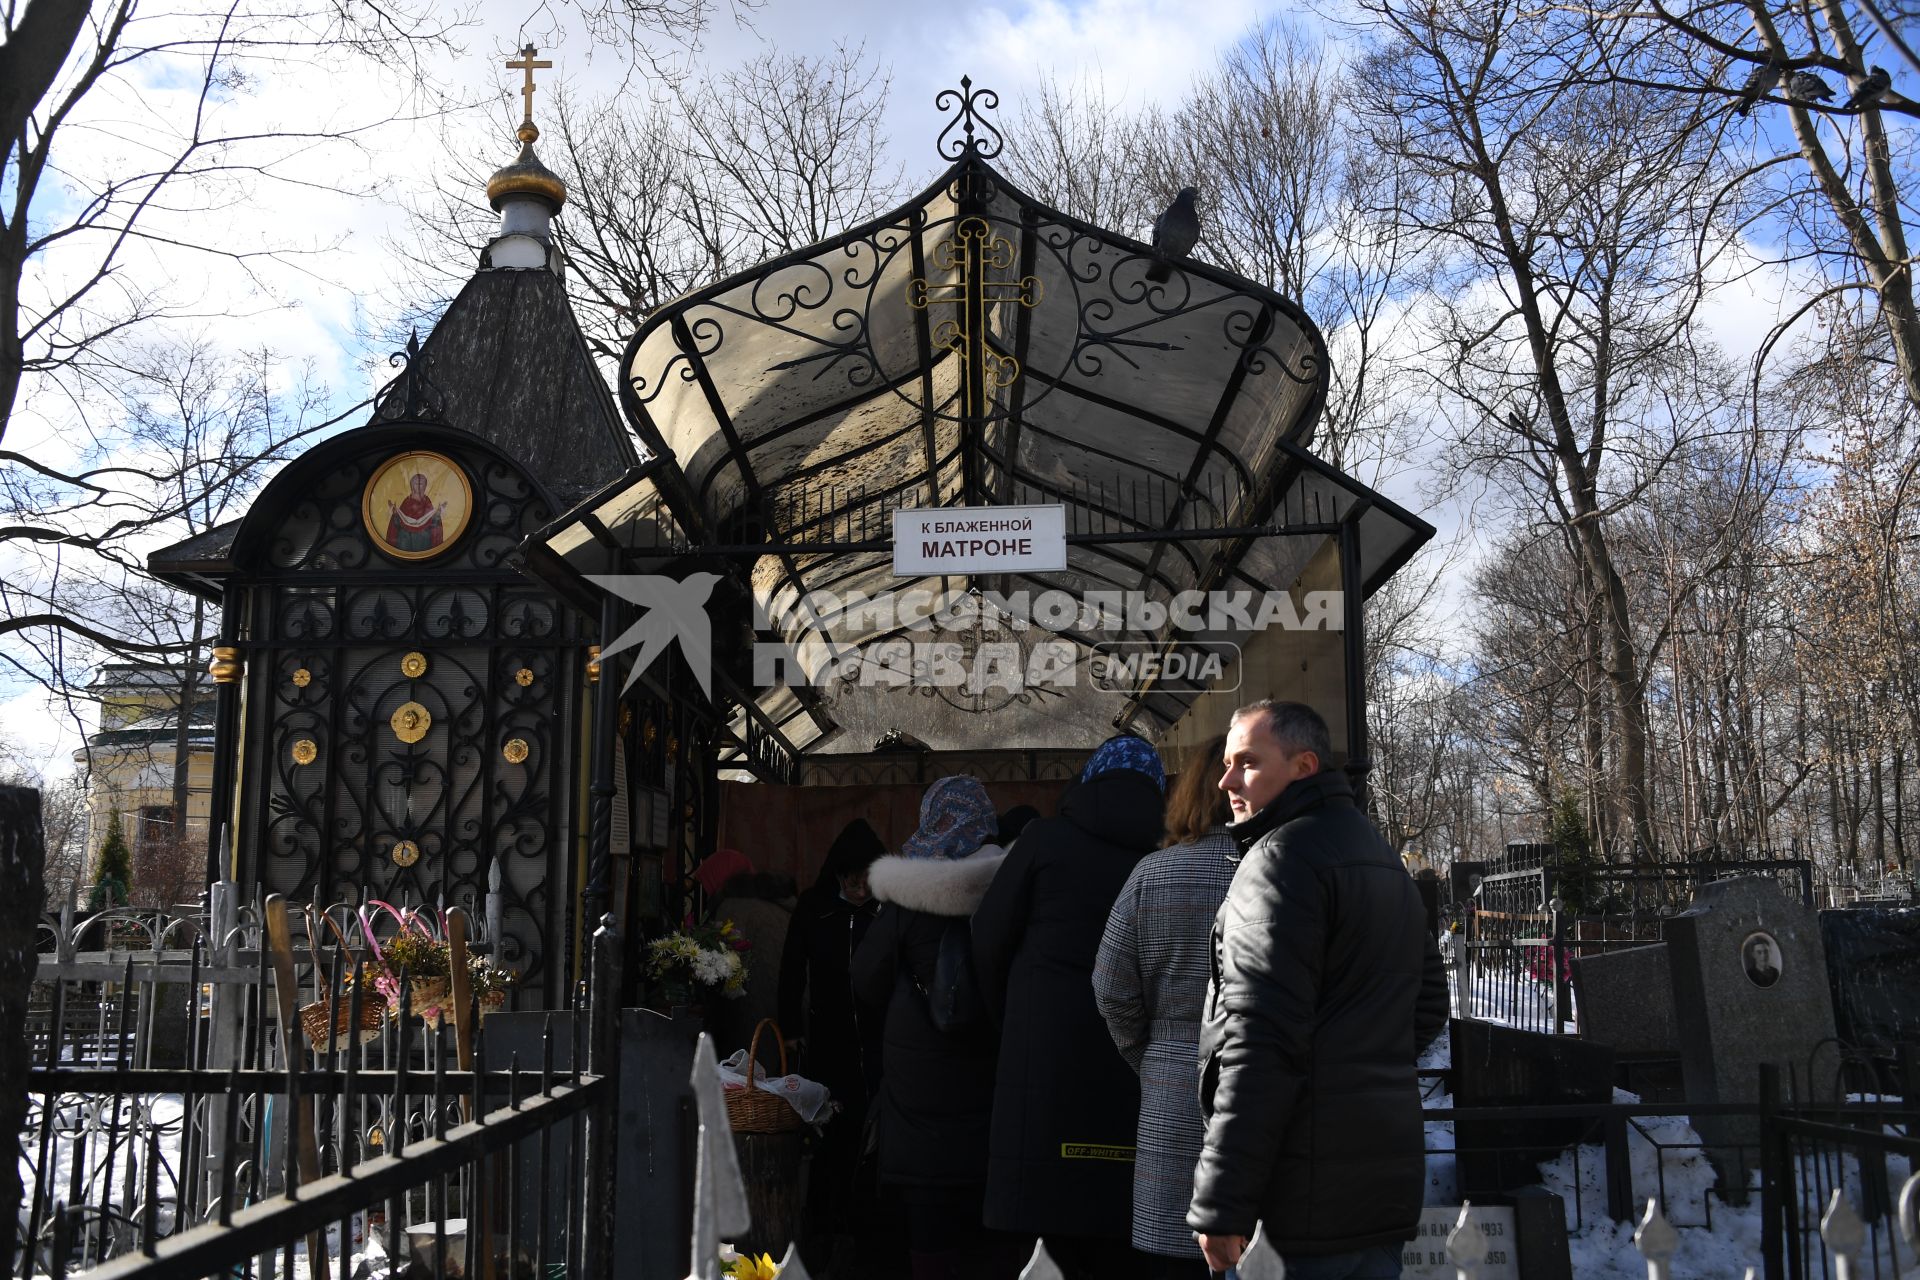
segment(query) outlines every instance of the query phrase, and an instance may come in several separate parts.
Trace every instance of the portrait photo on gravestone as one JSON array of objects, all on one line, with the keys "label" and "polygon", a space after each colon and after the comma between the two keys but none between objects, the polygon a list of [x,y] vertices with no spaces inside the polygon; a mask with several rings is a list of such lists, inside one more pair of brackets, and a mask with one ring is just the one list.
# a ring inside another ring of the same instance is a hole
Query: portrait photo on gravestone
[{"label": "portrait photo on gravestone", "polygon": [[1779,981],[1781,974],[1779,945],[1769,933],[1756,931],[1745,939],[1742,945],[1742,963],[1748,978],[1755,985],[1762,988],[1770,988]]}]

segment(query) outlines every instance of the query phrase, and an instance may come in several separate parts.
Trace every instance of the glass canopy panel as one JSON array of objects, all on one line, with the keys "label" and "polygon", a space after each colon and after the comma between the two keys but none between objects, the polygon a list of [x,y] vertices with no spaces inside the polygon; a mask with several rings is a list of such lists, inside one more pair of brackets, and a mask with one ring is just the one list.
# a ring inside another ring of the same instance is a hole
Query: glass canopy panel
[{"label": "glass canopy panel", "polygon": [[[1329,540],[1328,526],[1369,495],[1303,451],[1325,396],[1324,341],[1295,304],[1269,290],[1199,263],[1172,264],[1164,283],[1148,279],[1159,259],[1138,243],[1050,211],[1014,189],[969,146],[949,172],[904,208],[826,242],[684,298],[653,316],[625,355],[622,400],[646,447],[683,479],[660,490],[685,525],[719,547],[768,547],[746,570],[754,599],[781,620],[776,632],[821,688],[818,700],[773,687],[754,694],[771,719],[834,751],[865,751],[892,729],[940,749],[1088,745],[1113,730],[1113,719],[1144,693],[1147,722],[1177,720],[1187,701],[1149,689],[1074,689],[1016,699],[987,689],[907,690],[828,678],[865,645],[925,637],[895,617],[795,610],[794,601],[819,590],[846,595],[1131,591],[1162,603],[1199,586],[1292,588]],[[887,545],[896,508],[1061,503],[1071,536],[1065,572],[915,580],[892,575]],[[1370,575],[1389,572],[1432,531],[1387,503],[1361,515],[1362,561]],[[1094,645],[1115,640],[1169,644],[1167,627],[1124,623],[1063,629],[1083,673]],[[1252,537],[1276,524],[1320,526],[1297,535]],[[811,700],[844,732],[825,733],[806,710]],[[590,539],[568,526],[566,548],[585,550]],[[646,518],[607,510],[609,528]],[[1167,540],[1167,531],[1202,531],[1210,536]]]}]

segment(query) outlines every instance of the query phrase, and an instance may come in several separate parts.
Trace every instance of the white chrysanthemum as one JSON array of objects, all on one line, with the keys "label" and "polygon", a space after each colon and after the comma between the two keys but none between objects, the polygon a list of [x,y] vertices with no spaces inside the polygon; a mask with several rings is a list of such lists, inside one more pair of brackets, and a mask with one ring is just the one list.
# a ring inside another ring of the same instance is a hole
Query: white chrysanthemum
[{"label": "white chrysanthemum", "polygon": [[701,950],[693,962],[695,977],[703,984],[716,985],[725,981],[731,971],[728,963],[729,953],[709,950]]}]

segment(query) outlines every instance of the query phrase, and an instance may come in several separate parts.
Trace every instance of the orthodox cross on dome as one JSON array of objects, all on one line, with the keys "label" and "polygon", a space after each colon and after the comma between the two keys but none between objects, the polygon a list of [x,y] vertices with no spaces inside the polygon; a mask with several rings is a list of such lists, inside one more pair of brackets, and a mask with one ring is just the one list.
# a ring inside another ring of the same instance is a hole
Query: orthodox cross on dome
[{"label": "orthodox cross on dome", "polygon": [[538,131],[532,120],[532,103],[536,89],[533,73],[536,69],[550,69],[554,64],[549,60],[537,60],[537,48],[530,44],[522,49],[520,59],[506,61],[506,68],[524,70],[524,82],[520,91],[524,101],[524,118],[518,134],[523,141],[531,142],[537,139]]}]

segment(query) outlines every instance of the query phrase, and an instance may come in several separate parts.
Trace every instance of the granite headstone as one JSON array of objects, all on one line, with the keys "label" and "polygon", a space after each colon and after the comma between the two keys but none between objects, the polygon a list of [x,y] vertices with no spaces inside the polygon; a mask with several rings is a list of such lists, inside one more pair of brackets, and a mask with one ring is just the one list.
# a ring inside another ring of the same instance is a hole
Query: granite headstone
[{"label": "granite headstone", "polygon": [[1891,1059],[1899,1045],[1920,1043],[1920,907],[1871,906],[1821,912],[1820,919],[1838,1032],[1851,1045],[1867,1050],[1883,1061]]},{"label": "granite headstone", "polygon": [[[1477,1280],[1503,1280],[1522,1277],[1526,1280],[1571,1280],[1570,1246],[1566,1232],[1566,1210],[1563,1198],[1542,1188],[1527,1188],[1508,1196],[1473,1201],[1469,1218],[1479,1227],[1488,1246],[1487,1259],[1473,1272]],[[1457,1272],[1445,1259],[1446,1240],[1458,1222],[1459,1207],[1449,1206],[1424,1209],[1414,1238],[1402,1245],[1402,1280],[1454,1280]]]},{"label": "granite headstone", "polygon": [[[1687,911],[1667,922],[1666,934],[1672,978],[1673,1005],[1688,1101],[1757,1103],[1761,1063],[1806,1071],[1821,1043],[1833,1040],[1835,1028],[1825,960],[1816,913],[1784,894],[1771,877],[1749,876],[1708,883],[1699,889]],[[1743,1204],[1759,1135],[1757,1117],[1699,1116],[1694,1121],[1720,1178],[1720,1193],[1730,1203]]]},{"label": "granite headstone", "polygon": [[1539,1162],[1555,1158],[1564,1148],[1590,1139],[1591,1122],[1579,1119],[1493,1119],[1476,1115],[1477,1109],[1525,1105],[1602,1104],[1612,1101],[1613,1051],[1572,1037],[1517,1030],[1483,1022],[1454,1019],[1450,1024],[1458,1186],[1460,1196],[1477,1201],[1539,1182]]},{"label": "granite headstone", "polygon": [[1664,943],[1575,957],[1572,962],[1572,980],[1576,998],[1581,1038],[1614,1049],[1617,1054],[1669,1053],[1676,1050],[1672,988],[1668,949]]}]

